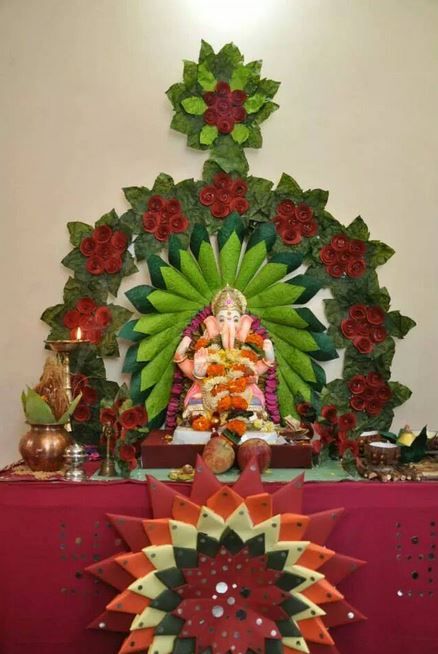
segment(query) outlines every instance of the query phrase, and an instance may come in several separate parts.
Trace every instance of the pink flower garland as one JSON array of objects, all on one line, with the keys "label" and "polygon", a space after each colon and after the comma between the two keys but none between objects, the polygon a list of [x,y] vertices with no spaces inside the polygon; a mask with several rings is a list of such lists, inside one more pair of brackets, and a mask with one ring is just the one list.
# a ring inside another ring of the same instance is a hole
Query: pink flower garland
[{"label": "pink flower garland", "polygon": [[[177,416],[183,390],[185,377],[178,367],[176,367],[173,379],[165,423],[166,429],[173,430],[177,425]],[[277,389],[278,383],[275,366],[269,368],[266,374],[265,394],[266,404],[266,409],[272,421],[276,424],[280,424],[280,415],[277,396]],[[191,338],[198,332],[204,320],[212,313],[209,306],[203,309],[194,317],[189,325],[183,330],[183,336],[188,336]],[[267,330],[261,324],[259,319],[252,315],[253,321],[251,328],[253,332],[265,338],[269,337]]]}]

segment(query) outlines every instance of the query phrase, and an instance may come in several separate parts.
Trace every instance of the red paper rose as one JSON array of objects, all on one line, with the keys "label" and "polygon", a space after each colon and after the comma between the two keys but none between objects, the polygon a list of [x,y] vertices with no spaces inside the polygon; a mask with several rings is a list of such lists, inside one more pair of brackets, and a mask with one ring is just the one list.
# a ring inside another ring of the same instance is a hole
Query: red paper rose
[{"label": "red paper rose", "polygon": [[76,397],[88,384],[88,378],[84,375],[80,373],[74,373],[71,377],[71,384],[73,397]]},{"label": "red paper rose", "polygon": [[100,327],[105,328],[112,322],[112,316],[110,310],[105,306],[100,306],[96,311],[94,316],[96,325]]},{"label": "red paper rose", "polygon": [[374,325],[378,326],[384,324],[385,314],[383,310],[380,306],[369,306],[366,310],[366,315],[368,322]]},{"label": "red paper rose", "polygon": [[211,107],[205,111],[203,115],[205,123],[209,125],[216,125],[218,118],[217,112],[212,108]]},{"label": "red paper rose", "polygon": [[78,406],[76,408],[73,414],[73,417],[76,421],[81,422],[86,422],[90,419],[91,415],[91,411],[90,407],[80,402]]},{"label": "red paper rose", "polygon": [[350,431],[356,427],[356,419],[353,413],[347,413],[342,415],[338,419],[338,423],[339,431]]},{"label": "red paper rose", "polygon": [[217,189],[213,186],[207,186],[202,188],[200,192],[199,197],[201,203],[206,206],[211,206],[215,202],[216,198],[216,191]]},{"label": "red paper rose", "polygon": [[152,195],[154,196],[151,196],[148,202],[148,207],[149,211],[156,212],[160,212],[164,207],[165,201],[161,196],[157,195]]},{"label": "red paper rose", "polygon": [[143,216],[143,225],[144,231],[151,233],[155,232],[158,226],[159,218],[157,214],[150,212],[146,212]]},{"label": "red paper rose", "polygon": [[366,379],[364,375],[356,375],[352,377],[348,383],[348,386],[351,392],[356,395],[361,393],[365,390],[366,386]]},{"label": "red paper rose", "polygon": [[295,214],[295,205],[293,201],[289,200],[282,200],[277,207],[277,213],[282,216],[287,216],[285,217],[294,216]]},{"label": "red paper rose", "polygon": [[97,401],[97,393],[95,389],[89,386],[87,386],[83,388],[81,402],[82,402],[87,405],[94,405]]},{"label": "red paper rose", "polygon": [[129,430],[133,429],[138,426],[138,411],[134,408],[130,408],[121,413],[119,419],[121,424],[125,429]]},{"label": "red paper rose", "polygon": [[332,247],[337,251],[342,251],[346,250],[349,244],[349,239],[343,235],[339,234],[332,238],[331,243]]},{"label": "red paper rose", "polygon": [[241,105],[245,102],[247,98],[247,94],[242,90],[233,90],[231,94],[231,98],[232,104],[237,106]]},{"label": "red paper rose", "polygon": [[357,411],[360,412],[364,410],[366,405],[366,402],[364,398],[360,396],[355,396],[351,398],[350,403],[351,408],[352,408]]},{"label": "red paper rose", "polygon": [[110,241],[103,243],[98,243],[96,249],[95,254],[103,259],[105,259],[113,254],[114,250],[112,246]]},{"label": "red paper rose", "polygon": [[213,181],[215,187],[221,189],[231,189],[231,188],[233,184],[233,180],[230,175],[224,172],[219,172],[221,173],[218,173],[214,176]]},{"label": "red paper rose", "polygon": [[121,229],[116,231],[115,230],[111,239],[111,243],[112,247],[120,252],[124,252],[128,245],[128,237]]},{"label": "red paper rose", "polygon": [[99,419],[102,424],[110,425],[114,424],[117,418],[116,412],[111,408],[102,408],[100,411],[100,415]]},{"label": "red paper rose", "polygon": [[114,274],[118,272],[122,269],[123,263],[122,259],[118,254],[110,257],[104,261],[104,267],[105,271],[109,274]]},{"label": "red paper rose", "polygon": [[146,424],[148,420],[148,416],[146,411],[144,407],[140,405],[136,406],[132,408],[136,411],[137,419],[137,424],[138,426],[142,426]]},{"label": "red paper rose", "polygon": [[92,299],[88,297],[84,297],[79,299],[76,303],[76,307],[79,312],[83,314],[92,314],[96,307],[96,304],[93,299]]},{"label": "red paper rose", "polygon": [[333,424],[337,423],[337,410],[335,405],[327,405],[322,407],[321,411],[321,415],[324,419]]},{"label": "red paper rose", "polygon": [[356,336],[357,332],[357,329],[355,321],[351,319],[344,319],[341,323],[341,329],[342,333],[346,338],[351,339]]},{"label": "red paper rose", "polygon": [[167,240],[169,236],[170,232],[170,231],[167,225],[162,224],[156,229],[155,234],[155,238],[159,241],[163,242]]},{"label": "red paper rose", "polygon": [[327,273],[334,278],[338,278],[345,274],[347,277],[354,278],[362,277],[366,270],[366,264],[364,256],[366,251],[366,246],[364,242],[356,239],[351,240],[346,236],[342,234],[338,234],[333,236],[329,244],[325,245],[321,250],[319,256],[321,261],[325,264]]},{"label": "red paper rose", "polygon": [[110,226],[105,224],[99,226],[94,229],[93,233],[93,237],[97,243],[104,243],[110,241],[112,236],[113,232]]},{"label": "red paper rose", "polygon": [[282,239],[284,243],[289,245],[298,244],[302,239],[300,232],[292,226],[283,228],[279,231],[279,234]]},{"label": "red paper rose", "polygon": [[104,262],[102,258],[95,255],[91,255],[88,259],[86,263],[86,269],[90,274],[98,276],[104,272]]},{"label": "red paper rose", "polygon": [[219,81],[216,86],[215,92],[216,90],[217,95],[222,96],[228,96],[230,93],[230,87],[228,83],[224,81]]},{"label": "red paper rose", "polygon": [[388,334],[386,330],[383,326],[373,326],[370,331],[370,336],[371,340],[375,343],[379,343],[383,342],[386,338]]},{"label": "red paper rose", "polygon": [[242,179],[238,178],[233,183],[231,188],[231,192],[232,196],[236,197],[243,198],[245,197],[248,190],[248,186],[246,182]]},{"label": "red paper rose", "polygon": [[136,456],[135,446],[127,444],[124,444],[120,446],[119,451],[119,457],[122,461],[129,462],[133,460],[135,460]]},{"label": "red paper rose", "polygon": [[326,245],[321,249],[320,254],[320,258],[323,263],[328,265],[336,263],[337,259],[337,254],[333,247],[329,245]]},{"label": "red paper rose", "polygon": [[233,211],[237,211],[240,215],[243,215],[249,208],[249,202],[243,197],[235,197],[231,202],[231,208]]},{"label": "red paper rose", "polygon": [[363,320],[367,319],[366,306],[361,304],[355,304],[357,305],[352,305],[349,310],[349,315],[351,319],[356,320]]},{"label": "red paper rose", "polygon": [[380,374],[372,371],[367,374],[366,379],[366,384],[370,387],[375,388],[373,389],[380,388],[385,383]]},{"label": "red paper rose", "polygon": [[366,265],[364,259],[360,259],[356,260],[351,260],[347,262],[346,268],[346,272],[349,277],[353,278],[357,278],[363,275],[366,269]]},{"label": "red paper rose", "polygon": [[329,275],[334,278],[341,278],[344,272],[344,267],[340,264],[336,262],[332,264],[331,264],[326,267],[326,269]]},{"label": "red paper rose", "polygon": [[230,207],[220,202],[217,201],[212,205],[211,210],[211,214],[216,218],[224,218],[229,215],[230,211]]},{"label": "red paper rose", "polygon": [[381,402],[377,399],[372,399],[368,401],[367,400],[365,410],[369,415],[374,416],[380,415],[381,411],[382,413],[383,403]]},{"label": "red paper rose", "polygon": [[180,214],[176,214],[171,217],[169,222],[170,226],[170,231],[174,233],[181,233],[187,230],[189,224],[188,219],[184,216]]},{"label": "red paper rose", "polygon": [[364,354],[368,354],[372,351],[373,347],[373,343],[368,337],[364,336],[355,336],[353,339],[353,343],[356,348],[360,353]]},{"label": "red paper rose", "polygon": [[88,257],[90,256],[95,252],[97,244],[93,237],[86,237],[82,239],[82,240],[79,247],[80,251],[84,256]]},{"label": "red paper rose", "polygon": [[296,215],[298,220],[302,223],[306,223],[312,220],[313,216],[313,212],[311,208],[307,205],[306,205],[302,203],[296,207],[295,212]]},{"label": "red paper rose", "polygon": [[272,219],[275,225],[277,233],[286,245],[294,245],[300,243],[303,238],[310,238],[316,235],[318,231],[318,226],[313,217],[313,211],[309,206],[302,204],[296,206],[294,202],[289,199],[285,199],[276,206],[276,214]]},{"label": "red paper rose", "polygon": [[217,127],[219,131],[223,134],[228,134],[233,130],[234,126],[234,120],[235,119],[231,118],[220,117],[217,121]]},{"label": "red paper rose", "polygon": [[74,309],[68,311],[64,314],[63,321],[63,325],[69,329],[75,329],[79,327],[81,316],[78,310]]}]

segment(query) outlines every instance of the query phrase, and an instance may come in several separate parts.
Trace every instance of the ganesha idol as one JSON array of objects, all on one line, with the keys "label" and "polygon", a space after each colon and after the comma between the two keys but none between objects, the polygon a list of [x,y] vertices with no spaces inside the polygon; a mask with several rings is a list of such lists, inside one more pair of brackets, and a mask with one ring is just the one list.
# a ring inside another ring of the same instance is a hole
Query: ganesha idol
[{"label": "ganesha idol", "polygon": [[260,378],[275,364],[275,356],[272,342],[251,330],[253,318],[246,314],[246,300],[243,294],[236,289],[227,286],[215,295],[211,303],[212,314],[203,321],[204,329],[202,336],[194,342],[188,335],[182,339],[175,353],[174,360],[184,375],[193,382],[184,400],[183,420],[186,427],[177,427],[174,437],[174,443],[201,442],[208,440],[211,428],[217,426],[232,432],[239,437],[248,437],[253,426],[263,429],[266,438],[270,433],[276,438],[274,426],[266,421],[265,400],[264,394],[258,383]]}]

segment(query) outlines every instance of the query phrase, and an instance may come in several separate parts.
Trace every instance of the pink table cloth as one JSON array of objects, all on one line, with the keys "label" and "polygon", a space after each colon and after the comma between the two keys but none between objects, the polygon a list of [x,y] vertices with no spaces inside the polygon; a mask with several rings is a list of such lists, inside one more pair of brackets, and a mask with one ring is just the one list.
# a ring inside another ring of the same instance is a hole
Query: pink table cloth
[{"label": "pink table cloth", "polygon": [[[120,538],[107,521],[106,513],[151,517],[147,483],[120,482],[73,484],[62,482],[2,482],[0,486],[0,654],[115,654],[123,637],[115,633],[87,630],[87,626],[101,611],[116,592],[83,572],[87,565],[125,549]],[[333,633],[340,654],[438,654],[438,567],[437,562],[438,484],[430,483],[382,484],[346,482],[342,483],[307,483],[304,490],[304,508],[306,513],[341,507],[346,508],[327,544],[343,554],[367,560],[368,564],[339,586],[347,600],[368,616],[366,622],[339,627]],[[175,484],[179,492],[187,495],[189,485]],[[279,484],[265,484],[268,492],[276,490]]]}]

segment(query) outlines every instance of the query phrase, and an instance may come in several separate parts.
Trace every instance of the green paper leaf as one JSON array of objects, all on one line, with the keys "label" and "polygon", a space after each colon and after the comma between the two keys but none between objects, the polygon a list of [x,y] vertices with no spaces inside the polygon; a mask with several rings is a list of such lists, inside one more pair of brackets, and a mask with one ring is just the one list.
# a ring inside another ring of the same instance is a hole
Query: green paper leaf
[{"label": "green paper leaf", "polygon": [[176,83],[171,86],[166,92],[166,94],[175,109],[179,106],[181,100],[187,92],[185,84],[181,83]]},{"label": "green paper leaf", "polygon": [[75,248],[62,259],[61,263],[66,267],[72,270],[83,278],[92,277],[87,272],[85,268],[86,262],[86,258],[83,256],[78,248]]},{"label": "green paper leaf", "polygon": [[150,421],[154,420],[167,406],[169,399],[173,376],[173,367],[168,367],[157,384],[153,388],[146,400],[146,409]]},{"label": "green paper leaf", "polygon": [[268,100],[256,115],[254,120],[259,124],[263,122],[274,112],[279,108],[279,105]]},{"label": "green paper leaf", "polygon": [[416,326],[416,323],[410,318],[401,314],[399,311],[392,311],[387,313],[385,320],[385,325],[391,335],[400,339],[404,338],[411,329]]},{"label": "green paper leaf", "polygon": [[252,114],[257,112],[264,105],[266,101],[266,97],[262,94],[256,93],[245,101],[243,106],[244,106],[248,114]]},{"label": "green paper leaf", "polygon": [[173,367],[173,357],[178,343],[178,339],[176,339],[165,346],[162,350],[158,350],[156,354],[145,366],[143,365],[141,372],[141,390],[144,391],[157,383],[165,373],[168,366]]},{"label": "green paper leaf", "polygon": [[244,142],[248,139],[249,135],[249,129],[244,124],[238,123],[234,127],[231,133],[232,138],[235,142],[240,144]]},{"label": "green paper leaf", "polygon": [[196,83],[197,79],[198,67],[196,63],[192,61],[184,60],[184,69],[183,76],[184,82],[187,88],[192,88]]},{"label": "green paper leaf", "polygon": [[299,267],[302,262],[302,256],[294,253],[284,252],[273,256],[264,267],[260,269],[249,283],[243,290],[249,296],[260,292],[285,276],[290,272]]},{"label": "green paper leaf", "polygon": [[131,205],[136,212],[141,214],[145,212],[147,208],[148,201],[151,195],[151,191],[144,187],[128,187],[123,189],[124,194],[127,200]]},{"label": "green paper leaf", "polygon": [[243,90],[249,78],[252,77],[252,73],[251,69],[243,65],[238,65],[233,71],[230,82],[230,86],[231,90]]},{"label": "green paper leaf", "polygon": [[169,175],[165,173],[160,173],[156,179],[153,186],[152,190],[154,194],[162,195],[166,196],[172,193],[174,186],[174,182],[173,178]]},{"label": "green paper leaf", "polygon": [[285,173],[283,173],[281,177],[278,185],[276,191],[280,193],[289,195],[292,197],[298,197],[302,196],[303,192],[301,188],[298,184],[292,177]]},{"label": "green paper leaf", "polygon": [[370,235],[368,227],[362,218],[359,216],[353,220],[351,224],[347,227],[346,232],[350,238],[362,240],[367,241]]},{"label": "green paper leaf", "polygon": [[134,333],[153,335],[159,333],[168,328],[176,325],[182,330],[190,321],[193,316],[193,312],[182,311],[175,313],[150,314],[142,316],[137,320],[134,329]]},{"label": "green paper leaf", "polygon": [[217,127],[213,125],[204,125],[199,135],[199,140],[201,144],[206,145],[211,145],[217,138],[219,133]]},{"label": "green paper leaf", "polygon": [[217,82],[216,78],[206,65],[205,63],[200,63],[197,68],[197,81],[204,91],[210,92],[215,90]]},{"label": "green paper leaf", "polygon": [[181,329],[177,324],[176,326],[171,327],[144,339],[140,342],[138,346],[137,361],[149,361],[153,358],[168,345],[172,343],[175,351],[179,341],[182,338],[181,333]]},{"label": "green paper leaf", "polygon": [[182,133],[187,134],[192,130],[193,124],[193,119],[189,115],[182,111],[177,111],[173,117],[171,123],[171,128]]},{"label": "green paper leaf", "polygon": [[261,131],[259,125],[254,122],[249,128],[249,135],[245,147],[256,148],[261,148],[263,140],[262,138]]},{"label": "green paper leaf", "polygon": [[207,108],[206,104],[202,98],[198,96],[191,96],[181,101],[181,104],[186,112],[192,115],[201,115],[205,112]]},{"label": "green paper leaf", "polygon": [[118,216],[115,210],[113,208],[111,211],[105,214],[95,223],[97,227],[98,226],[103,225],[107,225],[115,229],[118,225],[118,220],[119,222]]},{"label": "green paper leaf", "polygon": [[271,98],[275,96],[281,83],[273,80],[267,79],[262,79],[259,83],[258,88],[261,93],[266,96]]},{"label": "green paper leaf", "polygon": [[370,264],[375,267],[382,265],[388,261],[392,257],[395,252],[391,247],[382,242],[378,241],[372,241],[369,243],[370,255]]},{"label": "green paper leaf", "polygon": [[198,302],[195,302],[188,300],[181,301],[181,297],[167,291],[155,290],[148,296],[148,302],[154,307],[157,312],[162,313],[188,311],[200,311],[203,305]]},{"label": "green paper leaf", "polygon": [[201,46],[199,56],[199,60],[200,62],[204,62],[206,60],[210,60],[215,57],[215,54],[213,49],[211,45],[207,42],[203,40],[201,40]]},{"label": "green paper leaf", "polygon": [[68,222],[67,226],[70,236],[70,241],[75,247],[79,247],[80,244],[83,238],[91,236],[93,229],[91,226],[82,222]]},{"label": "green paper leaf", "polygon": [[248,169],[248,163],[242,149],[233,140],[230,136],[225,136],[219,141],[211,151],[210,160],[214,162],[224,171],[228,173],[235,172],[243,176],[247,175]]},{"label": "green paper leaf", "polygon": [[412,391],[408,387],[397,382],[389,382],[389,386],[392,392],[391,405],[394,407],[399,406],[406,402],[412,395]]}]

